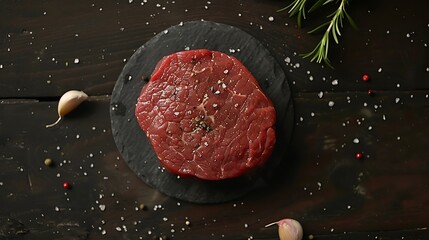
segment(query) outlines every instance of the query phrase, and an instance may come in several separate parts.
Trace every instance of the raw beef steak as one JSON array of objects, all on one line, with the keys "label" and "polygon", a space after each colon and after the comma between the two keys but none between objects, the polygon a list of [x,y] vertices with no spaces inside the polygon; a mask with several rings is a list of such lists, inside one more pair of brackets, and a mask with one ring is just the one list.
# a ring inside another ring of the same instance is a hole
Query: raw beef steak
[{"label": "raw beef steak", "polygon": [[233,57],[220,52],[201,49],[175,53],[165,57],[157,64],[149,82],[143,88],[136,104],[135,115],[139,124],[146,134],[154,149],[162,165],[168,170],[179,175],[192,175],[202,179],[215,180],[237,177],[261,165],[269,158],[275,143],[275,110],[270,100],[265,96],[256,80],[240,61]]}]

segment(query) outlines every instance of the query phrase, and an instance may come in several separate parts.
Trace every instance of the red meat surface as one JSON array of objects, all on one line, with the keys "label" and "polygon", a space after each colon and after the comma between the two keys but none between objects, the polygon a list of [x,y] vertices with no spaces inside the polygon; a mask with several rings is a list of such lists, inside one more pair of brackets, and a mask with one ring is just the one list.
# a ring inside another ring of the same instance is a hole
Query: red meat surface
[{"label": "red meat surface", "polygon": [[142,89],[136,105],[135,115],[140,126],[146,134],[156,153],[162,165],[168,170],[179,175],[192,175],[204,180],[218,180],[240,176],[259,166],[266,162],[272,152],[275,142],[275,110],[272,103],[262,91],[257,81],[241,62],[235,58],[224,53],[203,49],[180,52],[164,57],[157,65],[149,81]]}]

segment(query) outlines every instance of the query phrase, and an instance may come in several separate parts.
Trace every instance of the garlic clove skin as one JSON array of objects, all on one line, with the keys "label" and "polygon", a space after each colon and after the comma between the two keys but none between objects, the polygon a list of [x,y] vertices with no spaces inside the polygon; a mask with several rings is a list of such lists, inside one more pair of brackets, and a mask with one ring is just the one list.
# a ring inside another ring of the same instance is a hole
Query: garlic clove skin
[{"label": "garlic clove skin", "polygon": [[277,223],[279,227],[278,231],[279,233],[280,240],[301,240],[303,236],[303,230],[301,224],[297,221],[293,219],[283,219]]},{"label": "garlic clove skin", "polygon": [[54,126],[60,122],[62,118],[73,110],[78,106],[84,101],[88,99],[88,95],[82,91],[74,90],[70,90],[63,94],[60,99],[58,105],[58,110],[57,108],[59,119],[58,117],[57,121],[51,124],[46,125],[46,129],[47,128]]},{"label": "garlic clove skin", "polygon": [[276,224],[278,225],[278,232],[280,240],[302,240],[303,236],[303,230],[301,224],[297,221],[293,219],[282,219],[282,220],[267,225],[264,227],[268,227],[273,225]]}]

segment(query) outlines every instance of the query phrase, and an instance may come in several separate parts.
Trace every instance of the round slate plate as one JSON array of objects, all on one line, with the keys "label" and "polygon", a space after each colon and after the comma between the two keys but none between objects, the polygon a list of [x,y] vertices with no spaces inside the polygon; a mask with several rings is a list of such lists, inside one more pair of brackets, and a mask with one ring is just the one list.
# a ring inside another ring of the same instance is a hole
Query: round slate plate
[{"label": "round slate plate", "polygon": [[[130,168],[145,182],[166,195],[190,202],[201,203],[215,203],[228,201],[240,197],[254,189],[267,184],[279,161],[284,160],[285,150],[291,136],[293,125],[293,110],[290,91],[285,75],[281,67],[262,44],[252,36],[237,28],[228,25],[205,21],[195,21],[181,24],[168,28],[154,37],[138,49],[132,56],[124,67],[117,81],[112,94],[110,115],[113,135],[118,148]],[[151,145],[136,121],[134,114],[136,102],[142,88],[146,83],[159,60],[165,56],[179,51],[202,48],[220,51],[233,56],[240,60],[258,80],[263,90],[274,103],[277,118],[276,127],[277,140],[273,154],[264,167],[251,174],[237,178],[218,181],[210,181],[189,177],[179,177],[167,171],[161,166]]]}]

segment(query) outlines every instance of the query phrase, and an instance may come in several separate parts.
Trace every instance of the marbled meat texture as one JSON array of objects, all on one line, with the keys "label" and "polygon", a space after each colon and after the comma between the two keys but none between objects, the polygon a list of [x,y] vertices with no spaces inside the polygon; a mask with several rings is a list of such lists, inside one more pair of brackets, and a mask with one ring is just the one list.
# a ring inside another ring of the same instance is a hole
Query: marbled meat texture
[{"label": "marbled meat texture", "polygon": [[168,170],[179,175],[192,175],[204,180],[217,180],[238,177],[263,164],[271,155],[275,142],[275,110],[272,103],[265,95],[256,80],[241,62],[235,58],[224,53],[203,49],[180,52],[164,57],[157,65],[149,81],[143,88],[136,104],[135,114],[138,122],[150,141],[162,165]]}]

